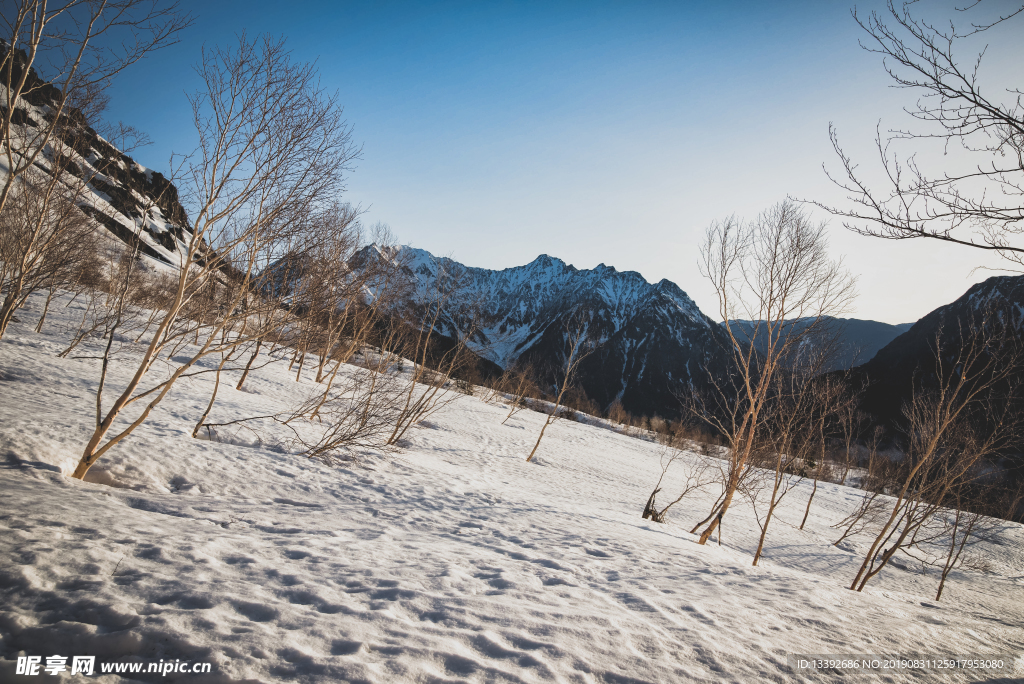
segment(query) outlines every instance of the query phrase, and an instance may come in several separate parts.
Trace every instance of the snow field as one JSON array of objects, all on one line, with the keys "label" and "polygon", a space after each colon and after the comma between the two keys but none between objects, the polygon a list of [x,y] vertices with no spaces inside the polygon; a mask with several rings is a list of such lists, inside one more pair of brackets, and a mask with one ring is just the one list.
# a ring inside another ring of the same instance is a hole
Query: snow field
[{"label": "snow field", "polygon": [[[1024,656],[1024,529],[1008,523],[985,549],[992,572],[954,571],[941,603],[932,602],[937,576],[911,564],[886,570],[863,594],[847,590],[868,540],[856,538],[843,550],[830,545],[840,535],[829,527],[856,508],[857,489],[821,483],[805,531],[796,530],[811,486],[801,485],[784,499],[759,568],[750,565],[759,532],[748,507],[740,504],[725,517],[722,545],[699,546],[687,531],[707,513],[716,493],[708,491],[673,507],[666,525],[639,518],[660,471],[658,445],[592,426],[560,421],[549,428],[534,463],[524,463],[544,417],[527,409],[501,425],[507,409],[464,396],[411,432],[404,450],[390,454],[364,450],[342,467],[328,467],[288,452],[285,432],[266,434],[263,443],[242,431],[225,443],[189,437],[212,389],[212,373],[182,381],[142,427],[94,466],[86,483],[69,478],[94,421],[98,360],[56,357],[82,309],[55,302],[42,335],[32,332],[42,301],[34,297],[0,345],[0,681],[13,681],[17,655],[96,655],[102,660],[200,659],[214,663],[211,675],[178,675],[187,682],[546,682],[829,681],[828,675],[792,674],[786,666],[787,653]],[[210,418],[214,422],[284,410],[312,389],[314,370],[297,383],[284,361],[253,373],[242,392],[233,389],[239,372],[228,373]],[[879,681],[934,681],[935,674],[908,671],[870,678]],[[134,368],[123,362],[114,366],[107,393],[116,392]],[[70,356],[97,356],[98,341],[92,341]],[[978,678],[962,673],[941,676],[942,681],[972,681]],[[672,494],[671,471],[660,496]],[[137,681],[177,681],[173,675]],[[109,674],[94,681],[128,681]]]}]

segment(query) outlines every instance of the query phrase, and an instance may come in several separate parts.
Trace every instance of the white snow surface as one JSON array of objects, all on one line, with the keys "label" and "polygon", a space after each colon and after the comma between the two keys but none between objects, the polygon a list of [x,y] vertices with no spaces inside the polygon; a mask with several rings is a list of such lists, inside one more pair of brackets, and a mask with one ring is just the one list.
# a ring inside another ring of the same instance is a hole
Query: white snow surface
[{"label": "white snow surface", "polygon": [[[96,655],[100,661],[211,661],[211,675],[143,676],[136,681],[239,682],[686,682],[829,681],[829,676],[791,673],[786,654],[1009,654],[1018,658],[1016,678],[1024,674],[1024,529],[1008,522],[983,549],[991,571],[954,571],[941,602],[933,602],[937,577],[910,562],[885,570],[862,594],[847,590],[868,540],[856,537],[845,549],[830,545],[839,534],[830,527],[857,506],[859,489],[820,484],[806,530],[797,530],[810,487],[801,485],[784,500],[759,567],[750,566],[758,531],[749,509],[740,504],[725,517],[722,544],[699,545],[688,531],[709,509],[714,492],[683,501],[662,525],[639,517],[659,472],[659,445],[596,426],[560,421],[549,428],[534,463],[524,462],[544,417],[527,409],[502,425],[507,408],[464,395],[416,430],[397,454],[363,450],[340,468],[311,462],[272,439],[262,444],[240,433],[233,444],[189,437],[212,388],[212,374],[183,381],[142,427],[93,467],[86,483],[68,478],[95,421],[96,358],[56,358],[82,309],[55,301],[42,334],[32,333],[42,302],[33,297],[0,346],[0,681],[74,681],[67,675],[17,678],[13,668],[18,655]],[[284,361],[253,373],[242,392],[233,389],[239,373],[229,373],[210,420],[217,422],[280,411],[313,389],[312,372],[297,383]],[[933,681],[936,674],[900,670],[871,681]],[[132,367],[123,360],[113,366],[108,396],[123,386]],[[97,357],[101,341],[93,339],[70,357]],[[975,681],[969,673],[941,674],[941,681]],[[128,682],[114,674],[79,681]]]}]

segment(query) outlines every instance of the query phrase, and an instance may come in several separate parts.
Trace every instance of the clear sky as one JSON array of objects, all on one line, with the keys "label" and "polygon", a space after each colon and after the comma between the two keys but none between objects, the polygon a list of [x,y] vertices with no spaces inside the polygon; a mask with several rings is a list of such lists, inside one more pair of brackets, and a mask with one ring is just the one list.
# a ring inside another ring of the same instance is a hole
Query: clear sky
[{"label": "clear sky", "polygon": [[[605,264],[678,283],[714,318],[714,296],[697,271],[697,246],[709,221],[735,213],[749,217],[787,196],[842,202],[821,166],[837,167],[828,139],[828,122],[834,122],[850,152],[867,166],[873,161],[871,142],[879,119],[884,129],[908,125],[901,108],[914,102],[909,92],[890,89],[878,57],[862,51],[847,1],[775,2],[355,2],[186,0],[183,4],[197,19],[180,44],[154,55],[123,74],[115,84],[108,116],[146,130],[155,144],[134,154],[144,165],[165,170],[170,151],[185,152],[195,145],[185,93],[198,87],[192,67],[203,45],[229,45],[240,31],[284,35],[298,60],[317,60],[324,86],[337,90],[363,154],[348,182],[347,200],[366,209],[365,222],[387,222],[401,241],[474,266],[496,269],[525,264],[544,252],[584,269]],[[996,263],[973,251],[940,244],[884,241],[853,235],[831,219],[831,246],[860,280],[854,317],[897,323],[915,320],[991,274],[971,269]],[[988,61],[996,72],[1020,64],[1024,50],[1005,32],[992,35]]]}]

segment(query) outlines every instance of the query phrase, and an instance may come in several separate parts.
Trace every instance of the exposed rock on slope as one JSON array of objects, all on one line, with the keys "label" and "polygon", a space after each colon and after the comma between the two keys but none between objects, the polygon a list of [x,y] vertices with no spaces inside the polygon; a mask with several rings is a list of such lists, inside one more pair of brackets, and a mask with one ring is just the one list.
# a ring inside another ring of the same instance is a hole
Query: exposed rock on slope
[{"label": "exposed rock on slope", "polygon": [[[682,410],[675,393],[688,386],[704,387],[710,375],[724,372],[728,339],[721,327],[707,317],[679,287],[666,279],[651,285],[638,272],[621,272],[603,264],[594,269],[579,269],[544,254],[527,265],[497,271],[463,266],[449,259],[435,257],[424,250],[402,247],[394,257],[402,259],[416,280],[418,297],[427,297],[441,273],[460,273],[465,282],[462,302],[472,302],[480,312],[472,346],[479,354],[506,368],[521,359],[543,369],[562,364],[568,351],[566,328],[575,313],[582,310],[593,312],[587,336],[599,346],[582,364],[578,381],[588,396],[604,408],[618,398],[629,412],[646,415],[676,416]],[[446,327],[466,332],[465,323],[450,316]]]},{"label": "exposed rock on slope", "polygon": [[[58,173],[70,188],[84,183],[83,191],[77,201],[82,210],[119,240],[130,245],[138,244],[143,254],[166,265],[181,266],[190,227],[175,186],[159,173],[142,166],[104,139],[91,127],[78,109],[66,105],[55,126],[53,139],[36,161],[34,172]],[[12,117],[12,137],[29,140],[50,123],[62,97],[61,91],[39,79],[34,70],[30,68],[26,81],[26,93]],[[18,78],[25,63],[24,53],[16,50],[14,62],[14,78]],[[0,173],[7,174],[6,159],[0,159]],[[0,101],[7,101],[5,86],[0,85]]]}]

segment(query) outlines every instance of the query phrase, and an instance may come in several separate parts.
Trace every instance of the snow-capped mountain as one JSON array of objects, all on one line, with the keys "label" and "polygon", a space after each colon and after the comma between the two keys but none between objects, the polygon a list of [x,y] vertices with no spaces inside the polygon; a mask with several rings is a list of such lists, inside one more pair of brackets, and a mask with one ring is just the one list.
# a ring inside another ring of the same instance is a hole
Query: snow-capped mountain
[{"label": "snow-capped mountain", "polygon": [[[186,213],[180,203],[177,188],[162,175],[139,164],[97,133],[77,108],[66,105],[55,126],[52,138],[26,174],[58,174],[68,188],[83,186],[76,199],[79,207],[118,240],[132,246],[137,245],[143,255],[166,266],[181,267],[190,227]],[[63,94],[57,89],[39,79],[34,69],[29,69],[24,95],[12,116],[12,137],[21,141],[18,149],[35,149],[31,141],[43,138],[40,134],[52,119]],[[25,62],[24,51],[15,50],[14,75],[16,80]],[[9,172],[6,157],[0,159],[0,178]],[[0,101],[7,102],[6,86],[0,84]]]},{"label": "snow-capped mountain", "polygon": [[[682,410],[676,395],[687,386],[703,387],[711,374],[723,371],[728,340],[720,326],[704,315],[686,293],[667,279],[651,285],[637,272],[619,270],[602,264],[593,269],[580,269],[545,254],[526,265],[498,270],[468,267],[445,257],[437,257],[424,250],[402,246],[396,254],[415,279],[417,299],[428,299],[440,276],[453,275],[461,279],[460,304],[471,303],[476,311],[471,346],[478,354],[506,368],[520,361],[528,361],[543,372],[561,365],[568,351],[567,333],[574,316],[582,310],[591,314],[586,336],[596,349],[582,362],[578,381],[588,396],[604,408],[619,398],[627,411],[642,415],[676,416]],[[465,317],[449,316],[446,325],[464,334],[469,332]]]}]

